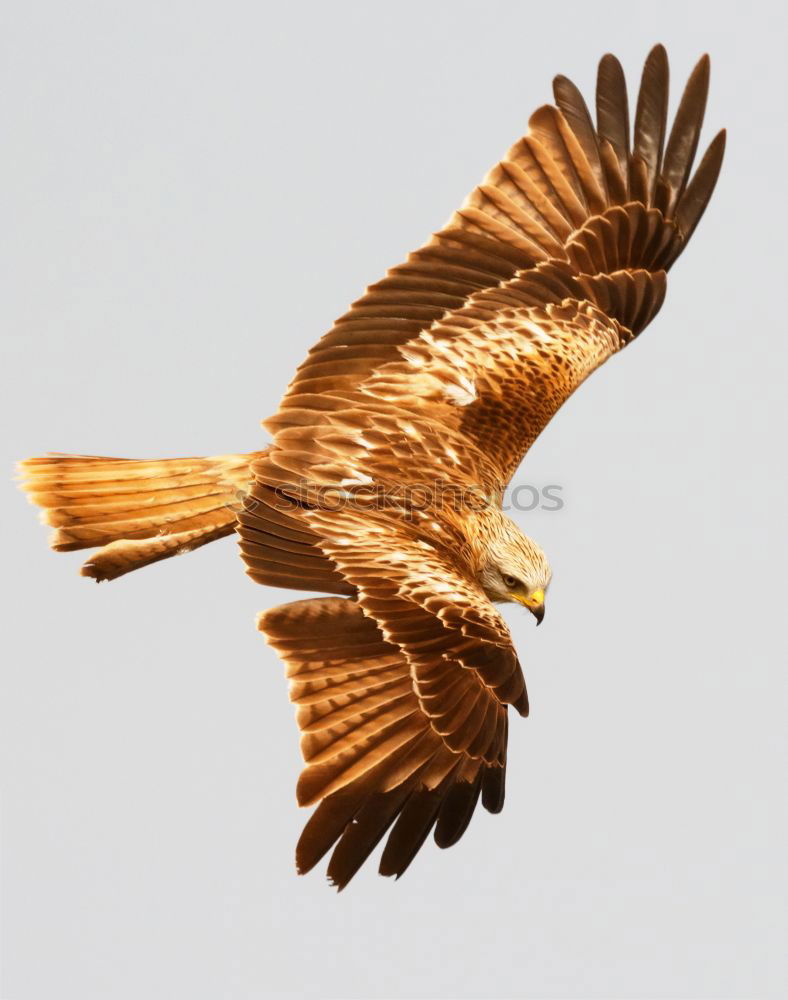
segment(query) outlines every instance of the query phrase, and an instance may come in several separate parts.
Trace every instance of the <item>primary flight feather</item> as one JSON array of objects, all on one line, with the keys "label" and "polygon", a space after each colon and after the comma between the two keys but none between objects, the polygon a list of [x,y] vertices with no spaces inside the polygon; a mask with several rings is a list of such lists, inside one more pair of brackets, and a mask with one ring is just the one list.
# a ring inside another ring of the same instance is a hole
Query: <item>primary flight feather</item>
[{"label": "primary flight feather", "polygon": [[296,790],[300,805],[317,805],[297,845],[296,866],[305,873],[331,850],[327,875],[342,889],[388,830],[380,873],[401,876],[431,831],[442,848],[459,840],[479,800],[493,813],[503,808],[509,706],[527,716],[528,700],[522,670],[496,603],[516,600],[541,620],[551,573],[544,552],[501,511],[502,494],[528,449],[561,405],[591,372],[640,333],[661,308],[668,270],[693,233],[716,184],[724,149],[724,131],[715,137],[692,175],[710,80],[706,55],[692,71],[668,135],[668,61],[660,45],[646,59],[632,127],[623,70],[615,56],[603,56],[597,78],[596,125],[576,87],[562,75],[554,80],[555,103],[533,113],[528,130],[437,234],[365,293],[312,349],[265,426],[273,438],[268,448],[249,455],[146,461],[49,454],[22,462],[23,486],[55,530],[51,544],[57,550],[99,548],[81,572],[102,581],[236,532],[249,575],[259,583],[333,595],[281,605],[260,615],[259,627],[285,662],[306,762]]}]

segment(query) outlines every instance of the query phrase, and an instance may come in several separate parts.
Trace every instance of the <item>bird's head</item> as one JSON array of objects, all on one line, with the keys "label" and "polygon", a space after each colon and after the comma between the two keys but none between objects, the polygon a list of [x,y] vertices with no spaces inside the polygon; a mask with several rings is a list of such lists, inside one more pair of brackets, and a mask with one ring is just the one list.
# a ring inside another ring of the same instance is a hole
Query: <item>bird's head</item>
[{"label": "bird's head", "polygon": [[528,608],[540,624],[545,614],[545,593],[550,582],[552,574],[545,554],[535,542],[519,530],[515,524],[507,519],[502,519],[502,529],[487,546],[486,557],[479,574],[480,583],[488,598],[494,602],[517,602]]}]

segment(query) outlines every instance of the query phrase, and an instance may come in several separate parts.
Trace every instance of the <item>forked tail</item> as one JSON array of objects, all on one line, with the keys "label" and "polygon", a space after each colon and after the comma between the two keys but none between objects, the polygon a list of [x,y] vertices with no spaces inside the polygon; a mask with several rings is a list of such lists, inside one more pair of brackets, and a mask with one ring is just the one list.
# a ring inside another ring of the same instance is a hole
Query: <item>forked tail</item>
[{"label": "forked tail", "polygon": [[98,547],[99,551],[81,567],[81,573],[100,581],[114,579],[132,570],[196,548],[234,532],[238,510],[251,480],[250,465],[262,452],[201,458],[184,458],[147,461],[91,456],[52,454],[27,459],[19,464],[21,485],[32,502],[42,507],[42,520],[55,529],[49,543],[58,552]]}]

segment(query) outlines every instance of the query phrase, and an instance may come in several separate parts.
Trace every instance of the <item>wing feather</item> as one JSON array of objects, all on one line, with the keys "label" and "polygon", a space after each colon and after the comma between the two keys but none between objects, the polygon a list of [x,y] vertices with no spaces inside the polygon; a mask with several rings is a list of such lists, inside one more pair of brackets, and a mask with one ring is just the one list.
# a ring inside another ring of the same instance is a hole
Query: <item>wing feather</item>
[{"label": "wing feather", "polygon": [[[265,422],[274,443],[252,466],[255,482],[239,520],[242,553],[256,581],[344,595],[270,611],[260,624],[287,663],[306,765],[296,788],[300,804],[317,804],[296,851],[298,871],[306,871],[333,847],[328,876],[341,889],[389,830],[380,871],[400,876],[432,829],[440,847],[456,843],[480,800],[493,813],[503,807],[508,705],[527,715],[529,697],[507,628],[466,566],[463,509],[417,504],[412,488],[455,488],[485,504],[500,503],[503,490],[529,447],[570,394],[601,364],[637,336],[658,312],[664,298],[667,270],[682,252],[711,197],[723,157],[724,132],[713,140],[693,176],[692,169],[706,106],[710,63],[703,57],[689,79],[666,144],[669,70],[665,49],[658,44],[646,57],[631,135],[627,89],[620,63],[610,54],[601,59],[597,78],[595,126],[579,90],[563,75],[554,79],[555,106],[542,106],[529,118],[529,129],[433,237],[364,293],[309,352],[275,414]],[[129,482],[129,500],[106,505],[91,468],[77,469],[91,492],[74,498],[78,516],[124,525],[145,484]],[[212,517],[211,500],[196,495],[195,526]],[[177,514],[165,489],[158,499],[162,519]]]},{"label": "wing feather", "polygon": [[666,215],[672,214],[685,189],[693,163],[704,117],[709,85],[710,65],[709,57],[705,54],[697,64],[688,81],[677,112],[667,145],[662,175],[663,190],[666,196],[663,211]]},{"label": "wing feather", "polygon": [[651,205],[661,164],[667,120],[669,84],[669,72],[667,54],[662,45],[656,45],[649,54],[644,66],[635,116],[633,157],[643,164],[644,175],[640,195],[647,205]]},{"label": "wing feather", "polygon": [[[622,178],[627,178],[629,166],[629,111],[627,90],[625,76],[620,62],[613,54],[607,54],[601,59],[598,70],[596,93],[597,133],[601,140],[608,143],[618,166],[618,175]],[[612,164],[608,163],[605,169],[609,188]]]},{"label": "wing feather", "polygon": [[[689,79],[666,145],[669,70],[665,48],[657,44],[646,58],[637,101],[631,147],[627,90],[620,62],[608,53],[599,64],[596,93],[596,127],[577,87],[563,75],[554,80],[556,106],[544,105],[529,118],[529,133],[512,146],[439,233],[361,297],[314,348],[297,372],[276,415],[266,423],[275,435],[275,449],[259,467],[269,469],[268,482],[307,477],[323,485],[352,479],[343,462],[359,447],[314,430],[338,422],[338,411],[366,412],[365,424],[378,426],[385,410],[399,423],[383,442],[373,441],[379,455],[361,455],[354,468],[377,482],[388,475],[381,461],[413,414],[456,427],[463,406],[458,455],[475,474],[489,447],[485,429],[519,419],[522,433],[506,435],[508,452],[479,480],[499,487],[561,404],[593,369],[636,336],[655,315],[664,296],[664,273],[684,248],[713,190],[722,156],[723,139],[715,139],[693,179],[690,175],[704,114],[709,77],[709,58],[702,57]],[[501,325],[515,327],[503,354],[497,350]],[[412,453],[421,469],[436,456]],[[409,467],[407,454],[399,454],[398,474]],[[535,353],[543,362],[538,371],[526,363]],[[287,439],[288,428],[301,427],[301,438]]]},{"label": "wing feather", "polygon": [[[493,698],[497,711],[489,710],[477,721],[467,750],[453,751],[421,709],[409,657],[399,645],[391,642],[356,602],[341,598],[318,598],[281,606],[262,614],[259,625],[286,663],[292,700],[299,706],[297,716],[306,766],[297,785],[300,804],[318,804],[302,833],[296,851],[297,870],[306,873],[333,847],[327,875],[340,890],[348,883],[393,824],[381,862],[380,872],[401,876],[437,821],[436,838],[441,847],[457,841],[466,828],[482,788],[484,807],[497,812],[502,807],[507,728],[505,708]],[[459,663],[441,662],[440,676],[447,680],[446,666],[479,701],[484,690]],[[374,733],[385,705],[401,705],[409,711]]]}]

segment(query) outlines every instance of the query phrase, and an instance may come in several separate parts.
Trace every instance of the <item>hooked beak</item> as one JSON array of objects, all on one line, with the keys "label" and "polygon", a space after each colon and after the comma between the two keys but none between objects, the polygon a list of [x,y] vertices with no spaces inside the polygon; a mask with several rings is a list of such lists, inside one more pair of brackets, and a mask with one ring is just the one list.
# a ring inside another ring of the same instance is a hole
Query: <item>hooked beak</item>
[{"label": "hooked beak", "polygon": [[538,589],[530,595],[526,597],[515,595],[515,599],[524,606],[529,609],[536,619],[537,625],[541,624],[545,614],[544,593],[543,589]]}]

